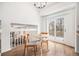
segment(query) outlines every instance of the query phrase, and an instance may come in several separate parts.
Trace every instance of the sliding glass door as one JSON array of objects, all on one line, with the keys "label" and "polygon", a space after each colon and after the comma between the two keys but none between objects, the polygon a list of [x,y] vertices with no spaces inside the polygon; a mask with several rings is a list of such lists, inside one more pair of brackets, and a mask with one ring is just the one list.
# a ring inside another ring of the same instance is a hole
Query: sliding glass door
[{"label": "sliding glass door", "polygon": [[60,18],[62,17],[58,18],[57,18],[50,22],[49,25],[49,35],[52,36],[63,38],[64,38],[64,18]]}]

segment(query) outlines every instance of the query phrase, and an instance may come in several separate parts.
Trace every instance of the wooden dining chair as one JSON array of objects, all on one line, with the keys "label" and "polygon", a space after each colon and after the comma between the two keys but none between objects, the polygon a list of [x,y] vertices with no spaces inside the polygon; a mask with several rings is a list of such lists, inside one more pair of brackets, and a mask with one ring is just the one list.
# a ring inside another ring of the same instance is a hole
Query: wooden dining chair
[{"label": "wooden dining chair", "polygon": [[34,43],[29,43],[29,34],[26,34],[24,37],[24,56],[27,49],[27,55],[28,53],[28,49],[29,47],[33,47],[34,51],[34,55],[36,56],[37,46],[36,42]]},{"label": "wooden dining chair", "polygon": [[40,35],[41,33],[42,42],[42,46],[44,42],[45,44],[46,42],[47,48],[48,51],[48,33],[46,32],[41,32]]}]

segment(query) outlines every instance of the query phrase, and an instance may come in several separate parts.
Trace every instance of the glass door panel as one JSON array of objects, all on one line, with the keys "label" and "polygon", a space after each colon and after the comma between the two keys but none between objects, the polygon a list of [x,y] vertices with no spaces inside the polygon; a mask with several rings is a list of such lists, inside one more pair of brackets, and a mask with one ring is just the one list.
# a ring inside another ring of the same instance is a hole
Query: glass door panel
[{"label": "glass door panel", "polygon": [[49,25],[49,35],[55,36],[54,35],[54,21],[52,21]]},{"label": "glass door panel", "polygon": [[64,37],[64,18],[59,18],[57,19],[56,20],[56,37]]}]

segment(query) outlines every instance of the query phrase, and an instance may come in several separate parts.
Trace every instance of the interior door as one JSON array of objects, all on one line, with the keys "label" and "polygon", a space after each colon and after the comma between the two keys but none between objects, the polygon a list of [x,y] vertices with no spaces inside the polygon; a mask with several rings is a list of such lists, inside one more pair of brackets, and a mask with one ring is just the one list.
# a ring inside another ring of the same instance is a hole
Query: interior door
[{"label": "interior door", "polygon": [[64,35],[64,43],[66,44],[74,47],[75,45],[75,33],[74,35],[75,31],[75,18],[74,9],[71,10],[65,12],[67,12],[66,16],[65,14],[64,17],[64,32],[65,30]]}]

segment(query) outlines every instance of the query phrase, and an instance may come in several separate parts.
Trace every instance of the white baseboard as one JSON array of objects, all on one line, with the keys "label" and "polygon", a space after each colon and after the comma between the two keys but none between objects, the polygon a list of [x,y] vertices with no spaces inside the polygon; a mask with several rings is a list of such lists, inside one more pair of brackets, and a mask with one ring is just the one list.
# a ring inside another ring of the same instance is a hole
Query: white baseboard
[{"label": "white baseboard", "polygon": [[3,53],[12,49],[10,48],[6,50],[1,50],[1,53]]},{"label": "white baseboard", "polygon": [[73,47],[75,47],[64,42],[64,40],[49,40],[52,41],[57,42],[63,44]]}]

